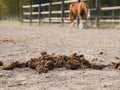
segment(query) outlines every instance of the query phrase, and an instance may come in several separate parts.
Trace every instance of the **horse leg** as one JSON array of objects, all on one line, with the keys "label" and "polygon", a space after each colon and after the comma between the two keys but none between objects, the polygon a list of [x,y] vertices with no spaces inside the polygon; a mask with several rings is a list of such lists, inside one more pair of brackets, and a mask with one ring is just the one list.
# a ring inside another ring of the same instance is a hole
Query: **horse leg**
[{"label": "horse leg", "polygon": [[81,29],[85,28],[84,27],[83,20],[81,15],[79,15],[80,22],[79,27]]},{"label": "horse leg", "polygon": [[87,12],[86,16],[87,14],[87,19],[90,19],[90,8],[89,10],[88,8]]},{"label": "horse leg", "polygon": [[72,19],[71,23],[71,27],[74,28],[74,20]]},{"label": "horse leg", "polygon": [[74,15],[72,11],[70,11],[69,16],[72,29],[73,27],[74,29]]},{"label": "horse leg", "polygon": [[72,27],[74,28],[75,27],[74,20],[76,16],[77,15],[73,15],[72,20]]},{"label": "horse leg", "polygon": [[74,20],[73,15],[70,19],[72,29],[73,27],[74,29]]}]

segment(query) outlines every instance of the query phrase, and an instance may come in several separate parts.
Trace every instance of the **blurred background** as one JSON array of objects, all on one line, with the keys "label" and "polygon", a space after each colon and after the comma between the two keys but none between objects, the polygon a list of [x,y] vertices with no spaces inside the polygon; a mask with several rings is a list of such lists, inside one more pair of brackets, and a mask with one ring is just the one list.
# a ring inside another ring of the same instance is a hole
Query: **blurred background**
[{"label": "blurred background", "polygon": [[[30,0],[0,0],[0,20],[20,20],[20,11],[22,6],[25,5],[30,5]],[[116,6],[120,6],[120,0],[98,0],[99,4],[99,7],[107,7]],[[112,15],[112,11],[100,11],[99,16],[105,16],[107,17]],[[34,4],[44,3],[48,3],[51,1],[49,0],[31,0],[31,3]],[[94,8],[97,6],[95,6],[96,4],[96,0],[87,0],[88,5],[89,3],[90,8]],[[120,17],[120,10],[115,10],[114,13],[114,17]],[[61,8],[61,6],[59,5],[54,5],[52,8],[53,11],[54,9],[57,10]],[[45,7],[43,8],[40,9],[46,11],[50,8],[47,7]],[[65,9],[68,9],[69,8],[69,4],[66,4],[65,7]],[[54,1],[58,2],[62,0],[51,0],[52,2],[56,2]],[[91,13],[93,17],[95,15],[95,11],[94,11]],[[35,8],[34,11],[37,11]],[[67,14],[66,17],[68,16]],[[72,0],[68,0],[70,1]],[[45,15],[44,16],[45,18]],[[47,18],[47,15],[46,16]]]}]

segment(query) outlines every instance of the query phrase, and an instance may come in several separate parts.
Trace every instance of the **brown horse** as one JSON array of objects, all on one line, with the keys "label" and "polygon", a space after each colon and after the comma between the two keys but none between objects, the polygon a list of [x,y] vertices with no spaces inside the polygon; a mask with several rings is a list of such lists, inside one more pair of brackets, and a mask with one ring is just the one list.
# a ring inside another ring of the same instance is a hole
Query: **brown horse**
[{"label": "brown horse", "polygon": [[88,20],[90,17],[90,11],[89,7],[86,3],[85,1],[87,0],[81,0],[81,2],[75,3],[70,4],[69,11],[70,11],[69,14],[71,25],[73,28],[74,24],[74,20],[76,16],[78,16],[80,20],[80,22],[79,26],[82,30],[83,26],[83,18],[86,14]]}]

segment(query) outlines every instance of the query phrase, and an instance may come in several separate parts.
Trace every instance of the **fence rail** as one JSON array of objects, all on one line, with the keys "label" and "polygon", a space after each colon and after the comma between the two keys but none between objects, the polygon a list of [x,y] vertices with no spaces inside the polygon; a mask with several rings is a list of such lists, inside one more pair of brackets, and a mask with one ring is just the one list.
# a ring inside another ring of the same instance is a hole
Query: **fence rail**
[{"label": "fence rail", "polygon": [[[30,22],[30,24],[33,22],[39,22],[40,25],[40,22],[50,22],[48,23],[55,22],[59,22],[64,23],[65,21],[68,22],[67,20],[70,20],[64,16],[66,15],[64,14],[68,14],[69,12],[69,10],[65,10],[64,5],[67,4],[75,2],[77,2],[80,0],[71,0],[73,1],[67,0],[63,0],[60,2],[53,2],[41,4],[39,4],[31,5],[33,4],[29,5],[23,5],[21,9],[21,19],[22,23],[25,22]],[[116,6],[112,7],[103,7],[99,8],[99,10],[103,11],[112,10],[112,11],[116,10],[120,10],[120,6]],[[51,6],[52,6],[55,5],[61,5],[61,10],[57,11],[59,10],[53,11],[51,10]],[[119,22],[120,24],[120,20],[114,20],[113,17],[115,18],[115,16],[113,16],[114,14],[112,16],[112,18],[108,20],[105,20],[106,21],[109,22],[107,21],[112,22]],[[41,7],[49,7],[47,11],[41,11]],[[50,17],[54,14],[59,14],[62,16],[60,17]],[[94,11],[96,11],[97,13],[98,9],[97,9],[98,7],[97,5],[96,8],[92,8],[89,10]],[[42,20],[41,15],[48,15],[48,18],[43,18]],[[38,19],[34,19],[31,17],[35,15],[38,15]],[[39,11],[35,12],[31,10],[35,8],[38,8],[38,10]],[[25,12],[24,9],[30,9],[30,12]],[[24,16],[29,16],[29,19],[24,19]],[[97,18],[96,21],[97,22],[99,21],[97,21],[99,17],[96,13],[97,16],[94,17],[94,18],[96,17]],[[101,21],[105,21],[104,20],[101,20]],[[120,18],[120,16],[117,17]]]},{"label": "fence rail", "polygon": [[116,6],[112,7],[103,7],[99,9],[101,10],[120,10],[120,6]]}]

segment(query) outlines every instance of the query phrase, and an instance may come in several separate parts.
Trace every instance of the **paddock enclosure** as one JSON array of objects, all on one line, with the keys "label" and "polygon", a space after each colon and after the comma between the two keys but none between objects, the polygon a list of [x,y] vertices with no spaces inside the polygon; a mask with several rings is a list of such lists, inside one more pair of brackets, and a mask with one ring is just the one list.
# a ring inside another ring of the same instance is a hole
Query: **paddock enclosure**
[{"label": "paddock enclosure", "polygon": [[[80,0],[63,0],[56,2],[52,2],[52,0],[48,3],[44,3],[34,4],[33,6],[32,1],[33,0],[30,0],[30,5],[23,5],[21,8],[21,21],[22,23],[29,22],[31,26],[31,23],[35,23],[35,22],[39,24],[40,26],[40,23],[44,22],[51,23],[59,23],[63,24],[64,23],[68,23],[69,21],[68,15],[69,13],[69,5],[72,3],[76,2],[80,2]],[[99,5],[99,0],[93,0],[96,2],[94,6],[96,6],[90,9],[91,13],[91,22],[95,25],[97,26],[102,23],[110,23],[114,24],[115,23],[119,24],[120,22],[120,6],[104,7]],[[101,12],[102,14],[103,12],[107,13],[106,16],[101,16]],[[58,6],[58,8],[54,8],[54,6]],[[79,23],[78,19],[76,22]],[[91,7],[93,5],[90,5]],[[87,4],[89,5],[89,3]],[[107,15],[108,14],[110,15]]]}]

